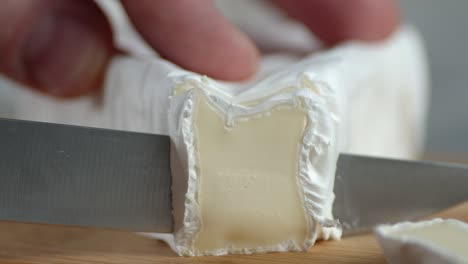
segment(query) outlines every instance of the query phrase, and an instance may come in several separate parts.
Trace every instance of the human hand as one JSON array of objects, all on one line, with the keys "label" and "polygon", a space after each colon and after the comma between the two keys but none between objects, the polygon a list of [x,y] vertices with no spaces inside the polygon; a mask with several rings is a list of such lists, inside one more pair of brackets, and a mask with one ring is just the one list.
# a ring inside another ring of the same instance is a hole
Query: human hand
[{"label": "human hand", "polygon": [[[0,71],[12,78],[46,93],[61,97],[69,97],[85,94],[97,89],[101,86],[106,67],[112,56],[117,52],[113,45],[111,29],[104,15],[93,1],[62,0],[3,0],[0,9]],[[227,21],[218,11],[211,0],[121,0],[130,18],[146,41],[163,57],[187,69],[219,79],[235,81],[245,79],[255,73],[258,63],[258,52],[254,44],[246,36]],[[353,39],[372,41],[383,39],[395,29],[400,21],[396,1],[392,0],[354,0],[350,1],[334,0],[271,0],[291,16],[302,22],[327,45],[333,45],[346,40]]]}]

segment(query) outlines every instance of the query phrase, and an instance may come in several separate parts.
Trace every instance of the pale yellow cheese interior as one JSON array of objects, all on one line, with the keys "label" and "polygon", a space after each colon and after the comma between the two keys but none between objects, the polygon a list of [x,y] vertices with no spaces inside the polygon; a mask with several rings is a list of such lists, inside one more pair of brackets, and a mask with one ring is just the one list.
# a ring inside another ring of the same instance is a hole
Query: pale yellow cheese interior
[{"label": "pale yellow cheese interior", "polygon": [[270,110],[270,115],[262,114],[258,117],[251,117],[246,120],[237,120],[233,128],[227,129],[224,115],[210,106],[205,96],[199,91],[197,98],[193,124],[195,135],[199,182],[197,200],[201,209],[202,227],[195,239],[193,246],[196,251],[205,251],[228,248],[235,249],[278,246],[282,242],[289,241],[302,248],[308,232],[307,219],[297,178],[300,143],[307,124],[306,111],[299,106],[279,106]]},{"label": "pale yellow cheese interior", "polygon": [[462,227],[448,222],[440,222],[432,225],[419,228],[407,229],[398,231],[393,234],[403,236],[405,237],[420,240],[437,247],[442,248],[462,258],[468,262],[468,229]]}]

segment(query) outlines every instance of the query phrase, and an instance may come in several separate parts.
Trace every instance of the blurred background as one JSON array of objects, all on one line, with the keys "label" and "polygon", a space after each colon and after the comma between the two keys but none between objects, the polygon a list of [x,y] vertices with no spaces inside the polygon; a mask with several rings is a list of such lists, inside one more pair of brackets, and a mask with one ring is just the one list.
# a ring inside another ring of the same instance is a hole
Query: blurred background
[{"label": "blurred background", "polygon": [[468,1],[462,0],[450,0],[446,1],[432,0],[400,0],[402,11],[406,21],[414,25],[421,31],[426,43],[427,52],[429,57],[431,76],[431,98],[428,125],[427,150],[429,157],[440,157],[445,159],[462,160],[468,160],[468,44],[468,18],[466,14],[468,7]]},{"label": "blurred background", "polygon": [[[403,15],[406,22],[414,25],[421,31],[426,43],[427,52],[429,57],[431,76],[431,98],[428,123],[428,131],[426,141],[427,157],[432,158],[459,161],[468,161],[468,51],[468,18],[466,14],[468,7],[468,0],[449,0],[445,1],[435,0],[400,0]],[[5,90],[2,94],[2,89],[6,84],[0,77],[0,96],[5,96]],[[8,105],[0,104],[0,112],[8,112]]]}]

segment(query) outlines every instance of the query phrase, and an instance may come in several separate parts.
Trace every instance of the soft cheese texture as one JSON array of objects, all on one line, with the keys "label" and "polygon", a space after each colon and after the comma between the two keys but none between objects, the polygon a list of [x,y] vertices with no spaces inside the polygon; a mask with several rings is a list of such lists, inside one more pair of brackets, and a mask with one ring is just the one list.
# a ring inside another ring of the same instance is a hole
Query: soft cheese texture
[{"label": "soft cheese texture", "polygon": [[391,263],[430,263],[453,263],[455,264],[468,263],[468,224],[455,220],[434,219],[434,220],[416,223],[405,222],[391,226],[381,226],[376,229],[376,233],[380,243],[384,249],[387,260]]},{"label": "soft cheese texture", "polygon": [[[307,122],[307,112],[298,107],[292,106],[270,110],[262,116],[239,121],[227,128],[224,113],[218,113],[208,102],[206,96],[198,94],[193,125],[197,140],[198,171],[200,176],[198,201],[201,211],[201,227],[193,246],[203,251],[224,248],[228,246],[239,248],[252,248],[267,245],[274,246],[285,241],[285,237],[297,246],[303,244],[308,233],[307,219],[297,179],[297,166],[299,159],[299,144],[302,140]],[[279,125],[287,127],[289,129],[278,129]]]},{"label": "soft cheese texture", "polygon": [[[426,63],[420,39],[411,28],[402,28],[387,40],[377,44],[347,43],[332,50],[316,53],[307,57],[297,56],[313,43],[301,25],[290,23],[281,16],[265,17],[264,23],[272,26],[283,23],[297,44],[280,41],[279,46],[290,54],[262,56],[259,73],[250,81],[242,83],[229,83],[217,81],[182,69],[160,58],[140,43],[118,6],[112,6],[113,1],[100,1],[113,21],[117,44],[133,56],[116,56],[110,65],[102,94],[69,101],[60,101],[29,91],[11,89],[9,101],[16,101],[14,105],[8,108],[9,116],[26,119],[163,134],[171,136],[172,142],[171,161],[175,235],[147,234],[167,241],[176,252],[182,255],[194,255],[301,250],[307,249],[318,239],[340,238],[340,229],[332,215],[334,173],[338,152],[344,152],[404,158],[414,158],[420,153],[424,136],[424,127],[427,93]],[[275,36],[283,37],[284,32],[263,32],[259,39],[269,39],[262,44],[274,43]],[[251,34],[255,34],[262,20],[257,17]]]}]

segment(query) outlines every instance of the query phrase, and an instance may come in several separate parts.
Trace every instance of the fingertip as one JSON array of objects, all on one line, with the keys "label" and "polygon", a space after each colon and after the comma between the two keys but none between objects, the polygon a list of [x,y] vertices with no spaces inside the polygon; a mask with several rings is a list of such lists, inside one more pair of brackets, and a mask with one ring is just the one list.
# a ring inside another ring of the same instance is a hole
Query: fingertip
[{"label": "fingertip", "polygon": [[[392,0],[383,0],[379,1],[367,0],[355,0],[355,6],[347,6],[356,10],[355,13],[341,13],[343,18],[342,26],[336,30],[336,34],[329,34],[329,44],[335,44],[347,40],[359,40],[373,42],[383,40],[390,36],[398,27],[400,22],[400,14],[396,2]],[[345,6],[342,10],[346,10]]]},{"label": "fingertip", "polygon": [[254,75],[258,69],[259,65],[259,52],[253,43],[245,36],[240,32],[233,32],[222,41],[226,44],[218,46],[216,43],[207,43],[207,48],[213,51],[211,55],[208,55],[208,58],[204,58],[197,54],[188,57],[187,60],[192,60],[194,64],[187,63],[192,70],[204,74],[213,78],[228,81],[242,81],[248,79]]},{"label": "fingertip", "polygon": [[348,40],[375,41],[379,41],[384,39],[391,35],[398,27],[400,23],[400,15],[398,6],[396,0],[355,0],[351,1],[331,0],[316,0],[312,1],[302,0],[291,1],[285,0],[274,0],[274,3],[283,9],[286,13],[302,22],[323,41],[329,45],[334,45]]},{"label": "fingertip", "polygon": [[134,24],[149,44],[163,57],[186,69],[218,79],[230,81],[237,81],[246,79],[255,73],[258,66],[258,52],[255,46],[248,37],[233,26],[222,16],[210,0],[200,0],[196,1],[188,0],[159,1],[145,0],[135,1],[125,0],[123,3]]}]

